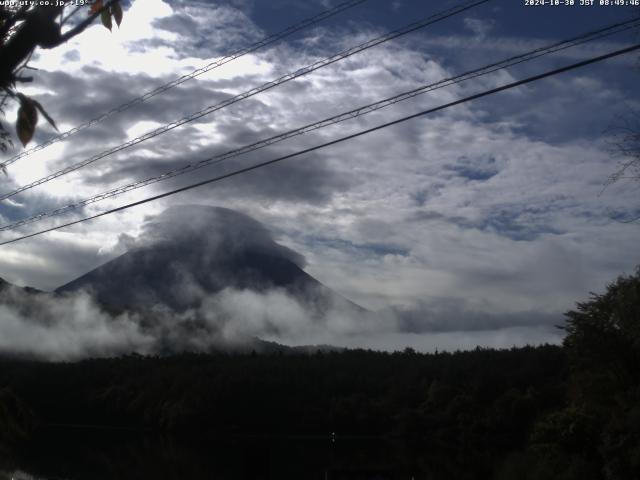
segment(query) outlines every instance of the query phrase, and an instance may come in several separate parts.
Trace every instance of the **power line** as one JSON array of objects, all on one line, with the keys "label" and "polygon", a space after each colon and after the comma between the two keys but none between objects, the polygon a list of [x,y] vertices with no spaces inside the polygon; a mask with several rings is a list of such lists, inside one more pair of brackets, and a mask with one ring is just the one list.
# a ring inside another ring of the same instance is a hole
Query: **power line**
[{"label": "power line", "polygon": [[288,139],[300,135],[364,115],[432,91],[495,72],[531,60],[634,28],[640,25],[640,20],[635,19],[618,23],[559,42],[542,47],[433,83],[336,115],[230,151],[173,169],[167,172],[128,184],[71,204],[38,214],[0,227],[0,232],[10,230],[48,218],[61,215],[82,207],[140,188],[172,178],[243,155]]},{"label": "power line", "polygon": [[536,75],[489,90],[463,98],[458,100],[386,123],[312,147],[243,168],[230,173],[224,174],[161,194],[105,211],[98,214],[39,231],[34,233],[9,240],[0,243],[1,246],[13,243],[66,227],[81,223],[170,196],[202,186],[236,176],[270,165],[343,142],[417,118],[474,100],[533,82],[555,75],[628,53],[640,49],[640,43],[632,46],[606,54]]},{"label": "power line", "polygon": [[94,118],[29,149],[20,153],[0,164],[0,168],[10,165],[17,161],[58,142],[62,141],[79,132],[91,127],[115,114],[123,112],[187,81],[224,65],[243,56],[270,45],[295,33],[309,27],[369,0],[350,0],[339,4],[312,17],[306,19],[281,31],[264,38],[258,42],[229,54],[217,60],[132,99]]},{"label": "power line", "polygon": [[458,14],[479,5],[486,3],[491,0],[475,0],[449,9],[381,36],[375,38],[332,56],[321,60],[240,94],[175,121],[162,127],[157,128],[124,143],[48,175],[8,193],[0,195],[0,200],[5,200],[15,195],[82,168],[108,156],[150,139],[241,101],[327,66],[345,59],[351,56],[373,47],[387,42]]}]

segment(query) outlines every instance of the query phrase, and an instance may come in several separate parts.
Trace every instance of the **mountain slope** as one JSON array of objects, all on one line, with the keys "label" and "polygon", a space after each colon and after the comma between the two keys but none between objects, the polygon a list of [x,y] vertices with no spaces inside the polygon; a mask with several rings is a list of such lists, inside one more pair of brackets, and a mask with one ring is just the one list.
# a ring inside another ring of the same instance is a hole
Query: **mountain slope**
[{"label": "mountain slope", "polygon": [[329,308],[344,308],[362,311],[360,307],[341,297],[302,270],[305,261],[300,255],[276,243],[269,232],[260,223],[245,215],[231,210],[211,207],[190,206],[186,207],[173,207],[145,226],[141,235],[128,252],[58,288],[55,293],[61,294],[83,290],[91,292],[100,303],[115,311],[165,309],[181,312],[198,307],[204,299],[226,289],[249,290],[262,293],[277,289],[286,292],[307,308],[312,315],[323,316]]}]

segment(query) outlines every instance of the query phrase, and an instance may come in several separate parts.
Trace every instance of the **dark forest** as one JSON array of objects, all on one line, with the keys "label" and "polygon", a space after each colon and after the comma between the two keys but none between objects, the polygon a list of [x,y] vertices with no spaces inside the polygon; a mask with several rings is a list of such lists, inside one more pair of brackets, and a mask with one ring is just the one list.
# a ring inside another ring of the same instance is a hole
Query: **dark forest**
[{"label": "dark forest", "polygon": [[427,457],[447,458],[466,478],[559,478],[568,479],[633,478],[640,466],[640,384],[639,380],[640,326],[640,275],[619,278],[604,295],[596,295],[567,314],[564,346],[540,346],[506,350],[478,349],[467,352],[420,354],[410,349],[395,354],[361,350],[329,351],[301,354],[285,348],[270,354],[186,354],[164,357],[127,356],[62,364],[4,358],[0,370],[0,420],[5,452],[18,448],[39,430],[88,426],[202,438],[263,436],[271,437],[364,438],[399,438],[419,446]]}]

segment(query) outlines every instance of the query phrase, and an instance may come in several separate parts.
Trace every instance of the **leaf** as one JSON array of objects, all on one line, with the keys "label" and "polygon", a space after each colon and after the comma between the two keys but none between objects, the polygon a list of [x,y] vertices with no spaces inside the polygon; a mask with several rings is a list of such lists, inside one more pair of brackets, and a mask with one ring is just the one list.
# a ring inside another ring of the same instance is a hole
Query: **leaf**
[{"label": "leaf", "polygon": [[36,107],[31,99],[21,94],[19,96],[20,100],[20,104],[16,126],[16,130],[18,137],[23,145],[26,146],[32,138],[33,136],[38,119],[38,112]]},{"label": "leaf", "polygon": [[101,20],[103,25],[111,31],[112,29],[112,23],[111,16],[110,12],[106,9],[101,11]]},{"label": "leaf", "polygon": [[111,7],[111,12],[116,23],[119,28],[123,18],[123,11],[120,2],[115,2]]},{"label": "leaf", "polygon": [[90,16],[96,14],[103,8],[103,4],[102,0],[96,0],[90,7],[88,14]]},{"label": "leaf", "polygon": [[88,13],[89,16],[93,15],[100,11],[103,7],[103,3],[102,0],[96,0],[91,6]]},{"label": "leaf", "polygon": [[55,123],[55,122],[50,115],[46,112],[44,108],[38,101],[31,99],[35,106],[45,118],[53,127],[56,131],[59,131]]}]

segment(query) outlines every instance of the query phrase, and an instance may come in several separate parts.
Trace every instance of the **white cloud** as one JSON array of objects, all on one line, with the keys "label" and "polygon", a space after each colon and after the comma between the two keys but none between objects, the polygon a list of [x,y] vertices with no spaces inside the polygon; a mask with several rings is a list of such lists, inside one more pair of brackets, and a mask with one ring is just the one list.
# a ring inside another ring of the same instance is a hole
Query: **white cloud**
[{"label": "white cloud", "polygon": [[493,30],[495,26],[495,20],[489,19],[482,19],[476,18],[468,17],[464,19],[464,23],[467,29],[468,29],[476,35],[483,38]]},{"label": "white cloud", "polygon": [[[374,309],[392,305],[412,305],[425,298],[461,298],[476,308],[496,314],[536,309],[546,313],[559,313],[639,262],[637,227],[609,220],[610,211],[627,211],[638,202],[633,190],[617,190],[598,197],[602,182],[614,168],[599,140],[579,133],[553,138],[553,132],[594,121],[593,131],[606,129],[609,111],[603,109],[632,95],[610,82],[598,71],[586,70],[572,77],[459,107],[321,151],[317,154],[135,209],[3,249],[0,274],[17,283],[54,288],[120,252],[115,247],[122,232],[136,234],[144,218],[174,203],[206,203],[244,209],[274,229],[282,241],[308,257],[307,271],[346,296]],[[455,64],[483,58],[478,52],[500,56],[532,49],[540,40],[491,38],[491,23],[467,17],[465,25],[486,40],[473,46],[465,35],[433,36],[379,47],[202,119],[194,128],[182,128],[99,163],[93,168],[37,189],[51,207],[197,159],[451,75]],[[72,74],[93,98],[79,109],[84,95],[48,98],[47,107],[93,116],[114,102],[122,101],[208,62],[240,43],[250,43],[261,33],[243,12],[153,0],[137,0],[126,14],[122,29],[112,34],[99,25],[62,48],[40,53],[36,65],[51,72]],[[362,41],[367,34],[346,34],[333,38],[329,26],[307,34],[324,39],[307,50],[303,40],[244,57],[180,87],[96,129],[95,133],[49,149],[11,166],[11,177],[20,185],[149,128],[174,119],[310,63],[319,56]],[[476,83],[440,90],[376,114],[298,138],[282,146],[266,149],[232,163],[243,166],[416,112],[519,77],[517,72],[504,72]],[[482,343],[521,344],[524,329],[502,331],[500,340],[478,333],[430,336],[424,345]],[[88,207],[89,214],[224,171],[222,166]],[[181,29],[191,21],[200,25],[211,21],[216,34],[209,46],[193,43]],[[225,301],[254,304],[254,311],[284,302],[288,318],[295,318],[296,307],[277,297],[255,300],[237,292]],[[583,56],[615,45],[604,43],[561,54],[565,57]],[[386,343],[382,332],[361,335],[359,342]],[[34,196],[17,197],[25,212],[36,207]],[[105,81],[111,71],[128,79],[124,86]],[[422,340],[404,335],[387,341],[419,344]],[[39,96],[56,90],[45,86],[48,73],[42,72]],[[496,174],[485,179],[472,178],[485,172],[490,161]],[[240,323],[250,330],[256,315],[248,313]],[[558,338],[536,329],[531,339]],[[293,171],[293,162],[311,170]],[[321,331],[304,338],[322,340]],[[178,17],[186,22],[167,29]],[[326,336],[339,343],[339,334]]]},{"label": "white cloud", "polygon": [[25,294],[17,291],[8,293],[4,291],[0,308],[0,350],[1,354],[23,355],[54,360],[70,360],[94,356],[111,356],[136,351],[140,353],[150,353],[153,338],[142,333],[137,318],[123,315],[114,318],[99,309],[87,294],[82,294],[54,299],[41,295]]}]

